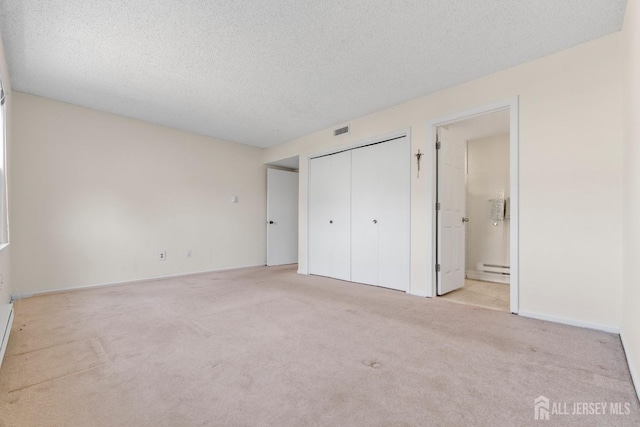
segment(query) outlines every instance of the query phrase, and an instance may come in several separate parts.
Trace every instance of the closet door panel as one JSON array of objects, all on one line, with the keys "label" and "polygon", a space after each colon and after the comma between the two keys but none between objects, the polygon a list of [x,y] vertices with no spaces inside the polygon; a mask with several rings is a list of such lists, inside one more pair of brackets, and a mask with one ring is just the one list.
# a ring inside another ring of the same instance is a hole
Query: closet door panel
[{"label": "closet door panel", "polygon": [[350,262],[351,250],[350,239],[351,169],[351,152],[343,152],[337,154],[311,159],[309,177],[309,273],[346,280],[350,280],[351,272]]},{"label": "closet door panel", "polygon": [[351,197],[352,203],[351,226],[352,244],[351,265],[352,281],[366,284],[377,285],[378,281],[378,221],[377,217],[378,205],[378,171],[379,165],[377,145],[352,150],[352,190]]},{"label": "closet door panel", "polygon": [[411,155],[409,138],[405,137],[400,139],[377,145],[379,162],[378,199],[378,260],[378,285],[389,288],[408,291],[410,283],[410,164]]}]

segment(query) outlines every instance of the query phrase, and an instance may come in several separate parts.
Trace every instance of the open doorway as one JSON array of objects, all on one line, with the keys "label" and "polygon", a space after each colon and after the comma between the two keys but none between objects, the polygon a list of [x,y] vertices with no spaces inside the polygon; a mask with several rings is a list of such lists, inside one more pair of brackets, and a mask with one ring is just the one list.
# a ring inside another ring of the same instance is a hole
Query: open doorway
[{"label": "open doorway", "polygon": [[[464,242],[464,262],[460,261],[464,274],[464,280],[457,283],[449,282],[450,289],[444,289],[441,282],[438,290],[440,295],[449,300],[509,312],[509,278],[510,274],[509,249],[509,203],[510,199],[509,176],[509,110],[503,110],[454,123],[437,129],[443,137],[441,143],[460,144],[460,155],[461,179],[464,183],[464,194],[462,185],[448,191],[459,191],[462,204],[460,226]],[[442,173],[457,173],[439,166],[439,182],[443,183],[447,180]]]},{"label": "open doorway", "polygon": [[267,252],[266,266],[274,266],[298,264],[298,188],[299,184],[298,167],[299,160],[297,155],[296,157],[270,163],[267,172]]},{"label": "open doorway", "polygon": [[433,295],[454,301],[514,313],[518,312],[518,251],[518,228],[517,205],[518,196],[517,163],[517,99],[505,103],[447,117],[430,123],[434,141],[434,173],[436,183],[433,194],[435,210],[433,234],[434,248],[434,270]]}]

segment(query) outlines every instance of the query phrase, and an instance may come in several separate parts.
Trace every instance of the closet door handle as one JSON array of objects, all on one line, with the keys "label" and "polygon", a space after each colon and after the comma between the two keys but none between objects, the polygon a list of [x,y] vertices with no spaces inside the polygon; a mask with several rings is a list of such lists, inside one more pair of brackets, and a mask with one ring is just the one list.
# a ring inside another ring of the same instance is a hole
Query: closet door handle
[{"label": "closet door handle", "polygon": [[469,218],[465,217],[463,217],[462,220],[463,223],[469,222]]},{"label": "closet door handle", "polygon": [[328,222],[331,224],[333,224],[333,221],[331,220]]},{"label": "closet door handle", "polygon": [[377,220],[375,218],[373,221],[374,224],[377,224]]}]

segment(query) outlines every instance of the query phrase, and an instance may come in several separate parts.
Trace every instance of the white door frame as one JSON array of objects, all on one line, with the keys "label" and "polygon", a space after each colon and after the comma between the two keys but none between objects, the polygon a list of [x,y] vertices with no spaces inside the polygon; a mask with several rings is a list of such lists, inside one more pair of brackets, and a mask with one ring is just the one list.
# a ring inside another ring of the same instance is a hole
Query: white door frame
[{"label": "white door frame", "polygon": [[427,190],[427,204],[431,217],[431,227],[427,229],[427,251],[429,262],[427,276],[431,281],[431,285],[427,284],[428,297],[433,297],[437,295],[437,275],[436,270],[437,238],[437,224],[435,211],[437,190],[436,186],[437,180],[436,145],[436,131],[438,127],[452,124],[467,119],[503,110],[510,110],[510,265],[510,312],[517,314],[519,310],[519,107],[519,100],[517,96],[505,100],[429,120],[427,128],[427,158],[431,160],[427,165],[427,176],[431,177],[431,183]]}]

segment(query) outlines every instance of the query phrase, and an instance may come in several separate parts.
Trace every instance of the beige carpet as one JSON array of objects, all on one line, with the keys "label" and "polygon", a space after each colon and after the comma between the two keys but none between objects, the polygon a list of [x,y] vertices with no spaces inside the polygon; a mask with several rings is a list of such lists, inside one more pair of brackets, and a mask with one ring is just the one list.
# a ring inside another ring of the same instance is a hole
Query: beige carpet
[{"label": "beige carpet", "polygon": [[509,302],[510,290],[508,284],[466,279],[464,287],[448,293],[442,296],[442,298],[459,303],[498,310],[507,312],[510,311]]},{"label": "beige carpet", "polygon": [[[255,268],[30,298],[16,303],[16,316],[6,357],[0,372],[0,421],[8,426],[301,426],[480,425],[493,426],[516,425],[639,425],[640,413],[618,336],[528,319],[505,313],[407,295],[400,292],[316,277],[295,275],[295,269],[288,268]],[[534,421],[534,399],[542,395],[571,409],[574,403],[603,402],[628,404],[629,415],[551,415],[551,422]]]}]

